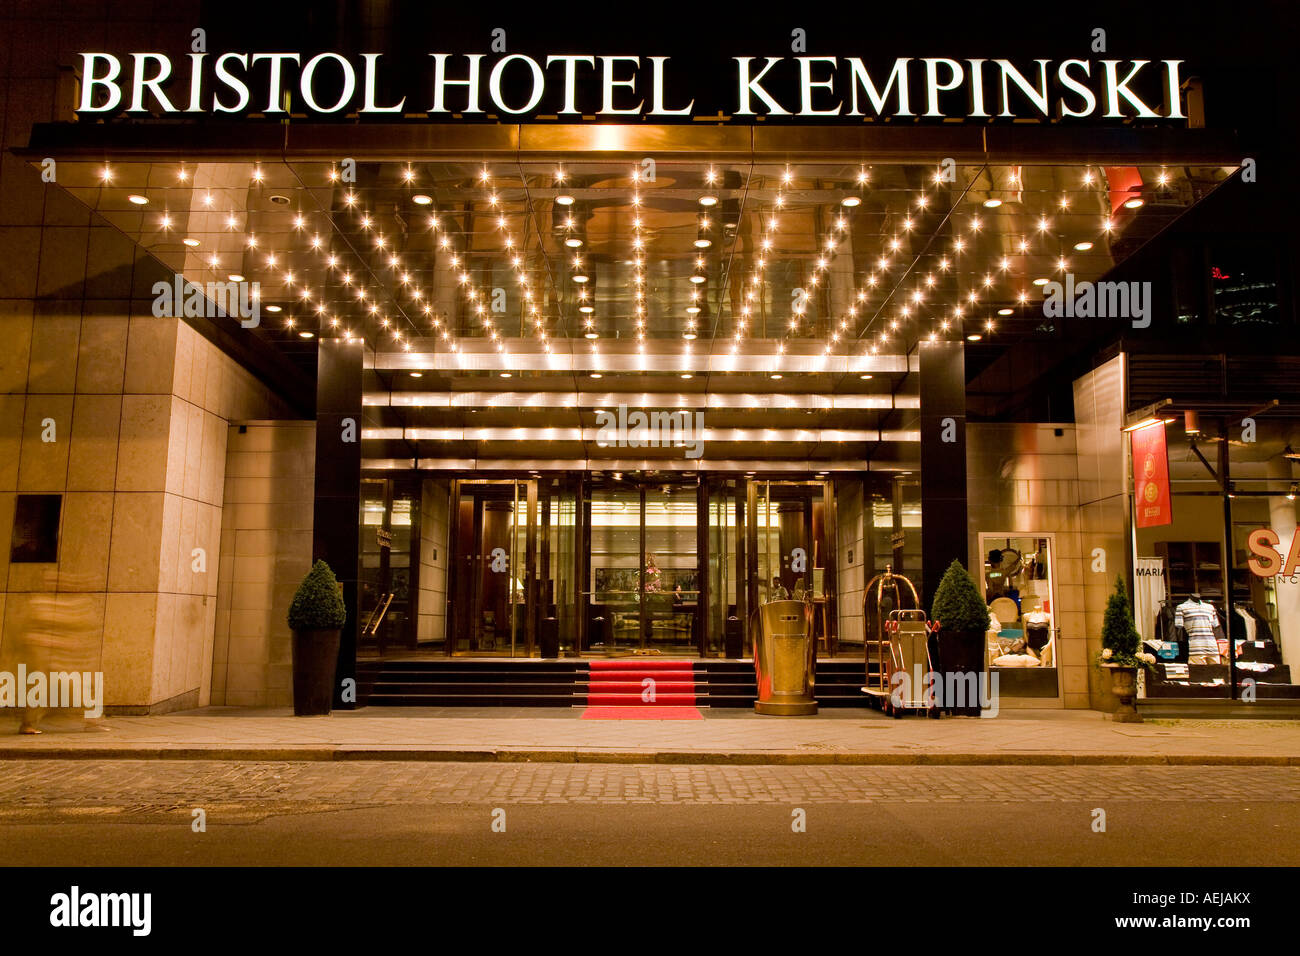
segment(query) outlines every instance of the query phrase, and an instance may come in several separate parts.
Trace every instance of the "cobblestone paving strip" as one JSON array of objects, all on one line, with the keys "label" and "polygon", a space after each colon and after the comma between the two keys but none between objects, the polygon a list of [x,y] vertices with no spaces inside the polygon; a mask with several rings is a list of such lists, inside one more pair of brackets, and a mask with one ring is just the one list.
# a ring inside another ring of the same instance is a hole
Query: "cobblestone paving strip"
[{"label": "cobblestone paving strip", "polygon": [[1170,800],[1235,803],[1246,801],[1300,801],[1300,767],[961,767],[681,766],[617,764],[468,764],[382,761],[345,763],[82,760],[0,761],[0,822],[13,819],[13,811],[78,807],[141,807],[156,813],[180,812],[175,808],[262,803],[300,810],[313,803],[318,809],[399,804],[610,804],[637,803],[744,804],[930,802],[1055,802],[1104,798],[1150,802]]}]

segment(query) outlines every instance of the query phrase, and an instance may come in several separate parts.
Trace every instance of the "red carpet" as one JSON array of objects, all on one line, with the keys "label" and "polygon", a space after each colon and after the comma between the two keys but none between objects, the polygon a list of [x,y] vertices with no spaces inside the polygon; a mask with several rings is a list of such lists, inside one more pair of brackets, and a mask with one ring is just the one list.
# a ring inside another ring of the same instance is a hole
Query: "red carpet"
[{"label": "red carpet", "polygon": [[700,720],[704,717],[697,708],[688,706],[657,706],[653,705],[625,706],[591,706],[584,710],[581,719],[627,719],[650,720]]},{"label": "red carpet", "polygon": [[596,660],[591,662],[587,702],[589,706],[610,707],[626,707],[639,710],[648,707],[680,706],[693,708],[696,703],[695,678],[692,662],[655,659],[627,658],[614,660]]}]

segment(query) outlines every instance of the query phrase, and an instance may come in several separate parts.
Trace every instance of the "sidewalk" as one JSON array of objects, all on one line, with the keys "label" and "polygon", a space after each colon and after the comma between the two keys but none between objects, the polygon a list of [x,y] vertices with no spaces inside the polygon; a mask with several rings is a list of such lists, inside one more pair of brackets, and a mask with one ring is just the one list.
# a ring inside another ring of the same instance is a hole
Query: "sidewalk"
[{"label": "sidewalk", "polygon": [[993,764],[1264,765],[1300,767],[1300,722],[1259,720],[1168,720],[1120,725],[1093,711],[1031,710],[1004,711],[998,718],[888,719],[873,711],[827,709],[814,718],[763,717],[745,710],[702,710],[704,720],[581,720],[579,708],[373,708],[316,718],[295,718],[289,709],[208,708],[167,715],[105,718],[92,730],[78,717],[48,717],[39,736],[18,736],[16,716],[0,716],[0,759],[136,759],[530,761],[706,764]]}]

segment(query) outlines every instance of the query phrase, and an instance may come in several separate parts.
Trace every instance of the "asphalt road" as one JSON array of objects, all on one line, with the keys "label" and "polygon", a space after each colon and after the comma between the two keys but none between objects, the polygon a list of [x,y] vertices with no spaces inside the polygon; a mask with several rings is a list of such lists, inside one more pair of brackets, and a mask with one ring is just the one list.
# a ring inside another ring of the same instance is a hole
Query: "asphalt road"
[{"label": "asphalt road", "polygon": [[[0,865],[765,865],[1139,865],[1238,866],[1300,865],[1300,769],[1252,767],[783,767],[543,764],[351,763],[247,763],[208,761],[41,761],[0,762]],[[201,811],[206,831],[195,832],[196,811]]]}]

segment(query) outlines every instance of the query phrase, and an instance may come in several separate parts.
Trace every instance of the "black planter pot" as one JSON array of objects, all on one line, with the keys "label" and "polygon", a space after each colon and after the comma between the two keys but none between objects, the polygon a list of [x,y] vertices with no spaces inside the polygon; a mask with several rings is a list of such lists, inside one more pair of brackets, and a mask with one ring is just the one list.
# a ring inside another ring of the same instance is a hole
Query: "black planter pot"
[{"label": "black planter pot", "polygon": [[724,629],[724,652],[726,657],[732,659],[740,659],[743,655],[743,637],[741,623],[737,616],[733,615],[727,618]]},{"label": "black planter pot", "polygon": [[[938,633],[938,671],[942,677],[942,687],[935,687],[943,708],[953,714],[976,716],[980,715],[979,696],[980,689],[985,686],[985,646],[986,636],[983,631],[960,631],[941,629]],[[974,685],[969,677],[973,674],[975,678]]]},{"label": "black planter pot", "polygon": [[293,682],[293,699],[295,716],[330,715],[340,642],[340,630],[293,631],[292,650]]},{"label": "black planter pot", "polygon": [[547,617],[542,620],[538,631],[539,649],[542,658],[551,659],[558,659],[560,655],[560,644],[558,619],[554,617]]}]

